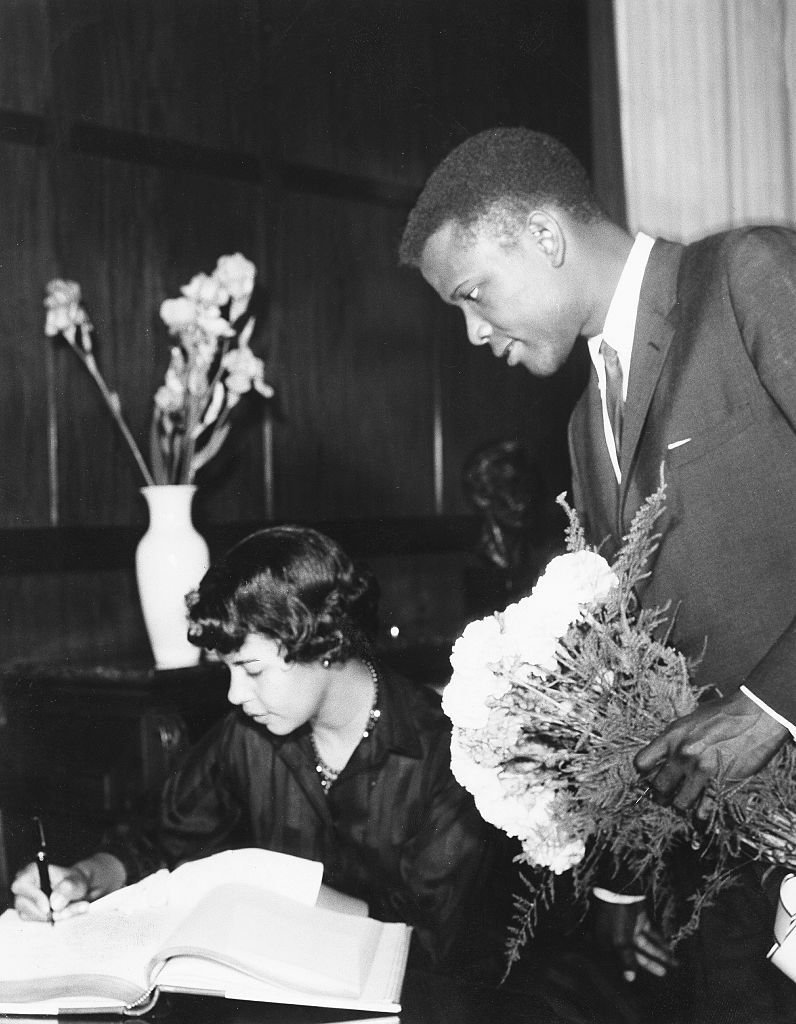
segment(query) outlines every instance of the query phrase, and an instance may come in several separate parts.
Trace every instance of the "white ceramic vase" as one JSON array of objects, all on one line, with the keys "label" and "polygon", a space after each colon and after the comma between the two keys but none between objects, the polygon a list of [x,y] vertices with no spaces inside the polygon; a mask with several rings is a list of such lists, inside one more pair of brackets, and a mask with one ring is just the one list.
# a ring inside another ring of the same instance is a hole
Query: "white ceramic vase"
[{"label": "white ceramic vase", "polygon": [[149,509],[149,525],[136,550],[136,571],[139,594],[145,624],[157,668],[170,669],[198,664],[201,651],[187,640],[187,611],[185,601],[186,594],[196,587],[209,566],[208,545],[195,528],[192,519],[192,501],[197,488],[193,485],[159,485],[140,488]]}]

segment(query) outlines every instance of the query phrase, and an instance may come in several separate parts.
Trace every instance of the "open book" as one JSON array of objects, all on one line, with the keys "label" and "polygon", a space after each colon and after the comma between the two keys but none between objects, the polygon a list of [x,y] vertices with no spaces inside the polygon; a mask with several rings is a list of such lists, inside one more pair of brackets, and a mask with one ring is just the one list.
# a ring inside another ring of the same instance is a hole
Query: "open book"
[{"label": "open book", "polygon": [[321,886],[322,864],[255,848],[222,853],[156,874],[94,902],[86,913],[51,925],[21,921],[13,909],[0,915],[0,1013],[51,1015],[80,1012],[139,1014],[150,1009],[160,991],[199,993],[239,999],[384,1012],[398,1012],[411,930],[406,924],[378,922],[368,917],[366,904]]}]

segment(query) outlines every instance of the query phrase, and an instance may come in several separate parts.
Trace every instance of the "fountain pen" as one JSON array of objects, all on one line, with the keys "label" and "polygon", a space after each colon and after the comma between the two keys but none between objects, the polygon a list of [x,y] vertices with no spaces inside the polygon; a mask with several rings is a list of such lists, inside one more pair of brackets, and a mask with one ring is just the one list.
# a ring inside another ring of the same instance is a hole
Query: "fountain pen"
[{"label": "fountain pen", "polygon": [[[38,832],[38,843],[36,855],[36,860],[38,871],[40,888],[49,901],[51,896],[51,882],[49,872],[49,865],[47,851],[46,839],[43,824],[40,818],[37,815],[33,820]],[[51,925],[55,924],[52,909],[48,909],[48,920]]]}]

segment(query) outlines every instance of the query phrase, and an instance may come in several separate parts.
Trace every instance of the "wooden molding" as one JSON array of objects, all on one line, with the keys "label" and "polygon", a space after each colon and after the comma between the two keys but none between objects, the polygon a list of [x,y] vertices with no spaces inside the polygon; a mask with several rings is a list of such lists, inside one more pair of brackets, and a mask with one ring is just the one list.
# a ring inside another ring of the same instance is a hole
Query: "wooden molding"
[{"label": "wooden molding", "polygon": [[[69,125],[67,136],[70,150],[78,154],[222,177],[226,179],[260,184],[265,180],[267,168],[256,154],[202,146],[173,139],[107,127],[93,122],[79,122]],[[277,167],[278,178],[285,190],[370,203],[391,208],[410,209],[420,189],[404,184],[344,173],[297,162],[278,162]],[[50,144],[52,132],[46,119],[38,115],[0,109],[0,142],[40,146]]]},{"label": "wooden molding", "polygon": [[71,125],[69,132],[70,148],[77,153],[180,170],[214,175],[230,179],[258,183],[262,180],[261,161],[255,155],[191,144],[171,139],[111,128],[95,123],[76,123]]},{"label": "wooden molding", "polygon": [[[143,533],[143,529],[131,526],[68,527],[7,529],[0,531],[0,576],[66,572],[89,572],[132,569],[136,546]],[[425,554],[470,549],[476,544],[480,530],[480,521],[474,516],[433,516],[323,522],[309,524],[336,540],[351,554],[358,557]],[[198,528],[207,541],[213,556],[220,554],[237,541],[267,524],[259,522],[217,525]]]},{"label": "wooden molding", "polygon": [[37,115],[22,112],[0,109],[0,142],[39,146],[44,146],[49,140],[49,133],[45,119]]}]

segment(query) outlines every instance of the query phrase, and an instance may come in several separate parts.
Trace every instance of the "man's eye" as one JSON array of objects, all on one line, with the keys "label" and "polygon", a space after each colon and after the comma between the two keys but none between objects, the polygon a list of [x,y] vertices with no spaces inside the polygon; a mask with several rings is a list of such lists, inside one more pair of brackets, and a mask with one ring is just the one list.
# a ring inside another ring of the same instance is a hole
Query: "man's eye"
[{"label": "man's eye", "polygon": [[464,296],[467,301],[478,302],[480,295],[480,290],[478,286],[477,286]]}]

